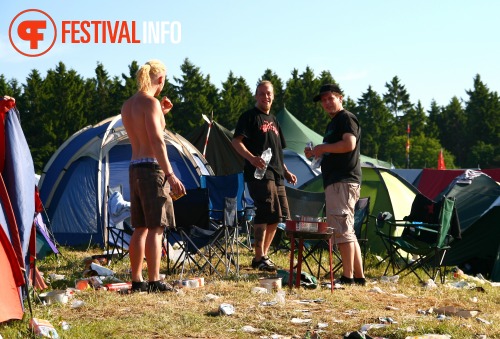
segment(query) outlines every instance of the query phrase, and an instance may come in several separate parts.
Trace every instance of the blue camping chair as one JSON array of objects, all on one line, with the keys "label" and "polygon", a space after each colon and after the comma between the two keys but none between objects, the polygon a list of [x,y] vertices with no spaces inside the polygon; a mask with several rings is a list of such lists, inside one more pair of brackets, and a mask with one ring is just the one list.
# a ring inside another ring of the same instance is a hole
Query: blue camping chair
[{"label": "blue camping chair", "polygon": [[222,231],[222,235],[216,243],[219,254],[225,258],[224,262],[226,275],[232,273],[239,274],[239,235],[241,229],[249,235],[248,226],[247,210],[245,206],[244,194],[245,188],[243,172],[224,176],[202,176],[200,182],[202,188],[208,189],[209,195],[209,211],[211,227]]}]

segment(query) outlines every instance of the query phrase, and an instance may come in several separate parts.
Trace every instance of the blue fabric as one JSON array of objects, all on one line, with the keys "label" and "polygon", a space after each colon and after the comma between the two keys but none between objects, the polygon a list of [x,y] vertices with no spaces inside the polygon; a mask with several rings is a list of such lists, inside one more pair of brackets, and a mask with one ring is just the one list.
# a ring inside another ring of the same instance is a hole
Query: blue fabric
[{"label": "blue fabric", "polygon": [[223,220],[223,213],[225,206],[225,198],[236,198],[238,215],[240,218],[244,213],[244,208],[243,195],[245,188],[243,172],[238,173],[225,176],[202,176],[200,180],[202,188],[208,188],[209,196],[209,202],[210,218],[217,220]]},{"label": "blue fabric", "polygon": [[27,268],[29,261],[28,253],[31,230],[33,223],[35,211],[35,174],[33,160],[26,140],[17,116],[12,109],[7,115],[5,121],[6,148],[5,153],[5,166],[2,174],[7,189],[18,226],[19,234],[24,258]]}]

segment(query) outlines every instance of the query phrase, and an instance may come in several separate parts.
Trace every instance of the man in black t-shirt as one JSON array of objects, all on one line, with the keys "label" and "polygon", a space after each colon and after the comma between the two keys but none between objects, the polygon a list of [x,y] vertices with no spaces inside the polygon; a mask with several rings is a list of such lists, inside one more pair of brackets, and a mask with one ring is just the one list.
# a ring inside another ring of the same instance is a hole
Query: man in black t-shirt
[{"label": "man in black t-shirt", "polygon": [[[284,180],[294,184],[297,180],[296,176],[288,171],[284,163],[283,150],[286,145],[285,140],[278,122],[275,116],[270,114],[270,110],[274,97],[274,91],[272,83],[268,81],[262,81],[257,87],[255,96],[256,100],[256,106],[241,115],[237,124],[232,142],[233,147],[245,160],[244,177],[256,208],[256,215],[254,221],[255,255],[252,261],[252,267],[261,270],[272,271],[276,269],[275,265],[268,256],[268,251],[275,234],[279,222],[289,217],[289,211],[284,184]],[[268,148],[272,149],[272,156],[262,179],[254,178],[256,168],[262,169],[266,166],[261,154]]]},{"label": "man in black t-shirt", "polygon": [[322,86],[318,95],[314,97],[314,101],[321,101],[322,106],[331,119],[326,129],[323,140],[323,144],[316,146],[312,149],[306,147],[305,152],[306,157],[322,157],[321,168],[325,191],[327,219],[330,227],[334,229],[334,240],[338,247],[342,258],[343,274],[340,279],[340,284],[355,284],[365,285],[365,281],[362,262],[361,250],[354,231],[354,208],[360,194],[361,176],[360,153],[360,145],[361,129],[357,117],[344,109],[342,104],[343,94],[339,87],[334,84],[327,84]]}]

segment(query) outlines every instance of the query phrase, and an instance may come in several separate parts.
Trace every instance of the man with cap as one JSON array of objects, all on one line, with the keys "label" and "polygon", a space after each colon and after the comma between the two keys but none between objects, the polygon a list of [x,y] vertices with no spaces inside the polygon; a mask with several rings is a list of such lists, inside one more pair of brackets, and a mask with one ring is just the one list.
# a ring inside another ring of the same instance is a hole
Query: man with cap
[{"label": "man with cap", "polygon": [[325,193],[327,219],[329,226],[334,229],[334,240],[340,252],[342,260],[343,274],[338,282],[342,284],[353,284],[366,285],[363,269],[361,250],[354,231],[354,208],[360,194],[361,176],[360,153],[360,145],[361,129],[357,117],[350,112],[344,109],[342,104],[343,94],[340,88],[335,84],[326,84],[320,87],[320,93],[313,98],[315,102],[320,101],[323,108],[331,119],[326,128],[322,144],[304,150],[306,157],[322,157],[321,168]]}]

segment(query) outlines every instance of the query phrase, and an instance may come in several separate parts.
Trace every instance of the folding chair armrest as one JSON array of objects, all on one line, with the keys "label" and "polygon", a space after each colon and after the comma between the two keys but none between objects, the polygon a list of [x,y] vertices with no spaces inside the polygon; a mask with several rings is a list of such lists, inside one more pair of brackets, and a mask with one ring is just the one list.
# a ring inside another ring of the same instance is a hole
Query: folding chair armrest
[{"label": "folding chair armrest", "polygon": [[440,224],[434,224],[418,223],[414,223],[406,221],[405,222],[399,223],[395,223],[395,226],[399,227],[410,228],[433,233],[439,233],[441,226]]}]

